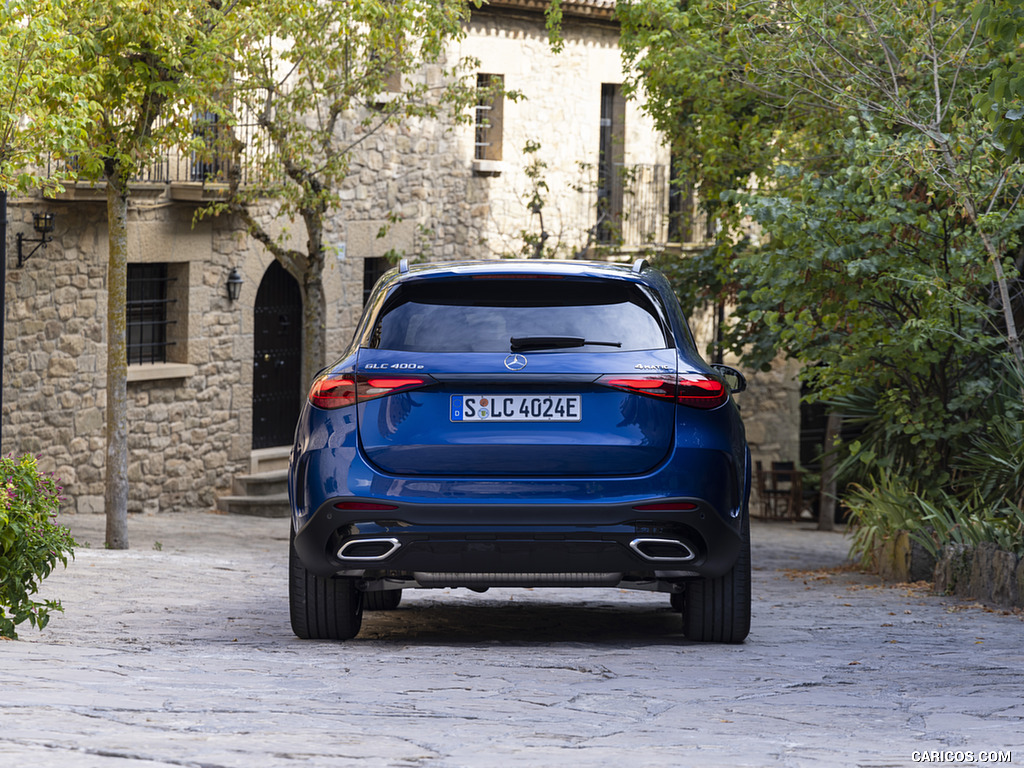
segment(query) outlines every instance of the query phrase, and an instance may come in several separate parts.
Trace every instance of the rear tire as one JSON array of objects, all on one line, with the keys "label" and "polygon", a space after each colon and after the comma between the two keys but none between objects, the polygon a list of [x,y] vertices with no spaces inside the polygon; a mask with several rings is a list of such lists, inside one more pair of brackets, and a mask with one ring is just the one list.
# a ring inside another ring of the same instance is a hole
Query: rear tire
[{"label": "rear tire", "polygon": [[687,639],[699,642],[742,643],[749,634],[751,611],[751,570],[749,517],[745,512],[741,530],[741,551],[732,569],[720,577],[699,580],[687,584],[683,612],[683,628]]},{"label": "rear tire", "polygon": [[375,611],[397,609],[402,599],[402,590],[396,589],[394,590],[378,591],[368,592],[364,593],[364,610]]},{"label": "rear tire", "polygon": [[294,529],[292,529],[290,540],[289,569],[289,596],[291,627],[296,636],[303,639],[324,640],[347,640],[357,635],[361,627],[364,594],[357,589],[355,579],[340,577],[323,577],[309,572],[298,557],[294,544]]}]

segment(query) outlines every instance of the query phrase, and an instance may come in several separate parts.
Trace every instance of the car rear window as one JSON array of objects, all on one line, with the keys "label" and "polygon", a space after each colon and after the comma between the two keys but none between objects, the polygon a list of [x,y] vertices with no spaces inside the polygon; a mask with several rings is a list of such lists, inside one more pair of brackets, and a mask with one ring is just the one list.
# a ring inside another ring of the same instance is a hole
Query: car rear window
[{"label": "car rear window", "polygon": [[511,337],[581,337],[591,341],[618,343],[622,346],[584,346],[573,349],[582,352],[606,352],[666,348],[668,340],[656,300],[639,285],[626,281],[553,278],[477,278],[425,282],[402,285],[385,303],[373,329],[369,346],[389,350],[423,352],[509,352]]}]

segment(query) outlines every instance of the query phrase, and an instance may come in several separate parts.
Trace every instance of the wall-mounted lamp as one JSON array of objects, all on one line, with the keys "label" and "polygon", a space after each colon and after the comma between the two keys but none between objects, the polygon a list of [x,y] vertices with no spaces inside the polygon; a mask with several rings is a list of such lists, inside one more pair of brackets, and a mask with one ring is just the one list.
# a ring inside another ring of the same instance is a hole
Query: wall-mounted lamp
[{"label": "wall-mounted lamp", "polygon": [[[49,211],[44,213],[33,213],[33,229],[41,236],[37,238],[29,238],[18,232],[17,236],[18,258],[18,268],[22,267],[26,261],[34,255],[39,248],[52,241],[52,237],[47,236],[54,230],[54,213]],[[35,247],[27,254],[23,254],[23,243],[36,243]]]},{"label": "wall-mounted lamp", "polygon": [[243,279],[236,268],[232,268],[226,283],[227,287],[228,297],[231,302],[235,301],[239,298],[241,289],[243,283]]}]

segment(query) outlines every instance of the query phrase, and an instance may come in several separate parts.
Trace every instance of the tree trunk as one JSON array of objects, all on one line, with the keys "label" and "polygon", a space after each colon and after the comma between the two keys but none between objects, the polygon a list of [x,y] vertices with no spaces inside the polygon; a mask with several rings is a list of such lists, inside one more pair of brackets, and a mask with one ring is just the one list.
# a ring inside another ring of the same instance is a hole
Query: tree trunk
[{"label": "tree trunk", "polygon": [[127,437],[127,350],[126,327],[127,253],[127,192],[111,173],[107,179],[109,246],[107,285],[107,330],[106,433],[107,443],[105,485],[106,547],[112,549],[128,549],[127,519],[128,480],[127,475],[128,452]]},{"label": "tree trunk", "polygon": [[842,421],[842,416],[834,413],[828,413],[826,432],[823,448],[822,471],[821,475],[818,524],[818,530],[829,531],[834,530],[836,495],[837,486],[835,476],[836,454],[836,446],[840,436]]},{"label": "tree trunk", "polygon": [[302,365],[303,377],[302,386],[304,390],[308,389],[314,377],[326,364],[326,304],[322,276],[319,271],[312,268],[305,275],[303,295],[303,352]]},{"label": "tree trunk", "polygon": [[6,245],[7,235],[7,200],[8,194],[6,189],[0,189],[0,292],[0,343],[0,448],[2,445],[3,380],[4,353],[5,335],[6,295],[6,273],[7,251]]}]

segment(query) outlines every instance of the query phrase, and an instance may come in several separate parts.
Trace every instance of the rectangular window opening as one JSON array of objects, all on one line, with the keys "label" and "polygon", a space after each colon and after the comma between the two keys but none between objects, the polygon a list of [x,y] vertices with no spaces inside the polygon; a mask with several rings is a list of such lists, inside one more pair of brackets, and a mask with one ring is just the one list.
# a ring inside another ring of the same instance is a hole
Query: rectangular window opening
[{"label": "rectangular window opening", "polygon": [[168,350],[177,343],[171,339],[168,329],[175,324],[170,310],[177,300],[170,297],[169,287],[176,283],[176,277],[170,276],[167,263],[149,264],[128,264],[126,313],[127,364],[165,363],[169,361]]},{"label": "rectangular window opening", "polygon": [[392,265],[388,259],[384,257],[366,257],[363,262],[363,306],[367,303],[373,288],[377,282]]},{"label": "rectangular window opening", "polygon": [[624,185],[625,101],[621,84],[602,84],[600,117],[597,204],[597,240],[601,243],[611,243],[621,240],[621,227]]},{"label": "rectangular window opening", "polygon": [[475,130],[474,159],[482,161],[500,161],[502,157],[503,112],[504,86],[503,75],[478,73],[477,78],[478,99],[475,111]]}]

